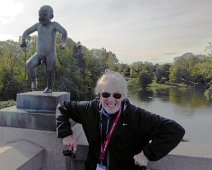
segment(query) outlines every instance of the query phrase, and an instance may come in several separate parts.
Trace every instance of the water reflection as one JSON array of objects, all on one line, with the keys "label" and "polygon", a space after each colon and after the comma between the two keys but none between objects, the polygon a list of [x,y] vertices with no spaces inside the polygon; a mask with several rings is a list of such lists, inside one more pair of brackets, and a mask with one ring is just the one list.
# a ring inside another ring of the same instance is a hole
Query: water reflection
[{"label": "water reflection", "polygon": [[170,89],[156,90],[151,90],[135,91],[137,90],[131,91],[129,93],[130,97],[133,97],[137,99],[138,100],[146,102],[150,102],[155,98],[159,98],[161,101],[173,103],[184,107],[196,107],[200,108],[201,107],[205,107],[212,106],[212,100],[206,100],[208,99],[204,96],[204,92],[203,90],[193,89],[184,89],[168,88]]},{"label": "water reflection", "polygon": [[212,116],[212,100],[207,100],[202,91],[197,89],[177,89],[172,88],[163,90],[139,91],[129,91],[129,96],[131,103],[141,107],[152,112],[171,119],[175,120],[181,124],[186,130],[185,139],[189,139],[191,142],[206,143],[212,143],[212,136],[205,133],[212,129],[212,122],[211,124]]},{"label": "water reflection", "polygon": [[211,100],[206,100],[208,99],[204,96],[204,92],[200,90],[194,89],[170,89],[169,94],[169,101],[180,105],[182,106],[197,107],[202,107],[211,106],[212,103]]},{"label": "water reflection", "polygon": [[153,91],[149,90],[145,90],[139,91],[135,90],[131,90],[129,93],[129,96],[134,98],[135,99],[139,101],[139,100],[142,101],[150,102],[152,99],[154,95],[153,96]]}]

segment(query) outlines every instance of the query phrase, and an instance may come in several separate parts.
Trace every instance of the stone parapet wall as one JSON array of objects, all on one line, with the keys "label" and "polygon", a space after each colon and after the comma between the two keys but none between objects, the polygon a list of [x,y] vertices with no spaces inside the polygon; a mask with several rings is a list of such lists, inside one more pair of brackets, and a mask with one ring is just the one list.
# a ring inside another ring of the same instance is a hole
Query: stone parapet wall
[{"label": "stone parapet wall", "polygon": [[[17,141],[26,140],[35,144],[43,148],[44,148],[44,166],[42,170],[66,170],[66,167],[70,167],[75,169],[68,169],[71,170],[83,170],[84,165],[84,161],[86,157],[88,146],[87,142],[81,127],[78,123],[73,128],[75,136],[79,144],[78,151],[76,155],[76,159],[71,159],[68,157],[64,157],[62,153],[63,149],[62,144],[62,140],[57,138],[55,132],[47,131],[26,129],[20,128],[0,127],[0,147],[12,142]],[[188,142],[181,142],[170,154],[158,161],[149,163],[149,168],[153,170],[212,170],[212,145],[208,144],[200,144]]]},{"label": "stone parapet wall", "polygon": [[212,145],[210,144],[203,144],[187,142],[181,142],[178,146],[165,157],[160,160],[156,162],[150,162],[149,167],[154,170],[211,170],[212,168]]}]

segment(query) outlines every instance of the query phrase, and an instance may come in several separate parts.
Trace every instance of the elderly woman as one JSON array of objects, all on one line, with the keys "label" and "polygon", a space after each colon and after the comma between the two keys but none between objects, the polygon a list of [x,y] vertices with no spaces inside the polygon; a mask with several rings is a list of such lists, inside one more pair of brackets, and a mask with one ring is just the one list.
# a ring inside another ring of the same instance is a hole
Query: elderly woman
[{"label": "elderly woman", "polygon": [[99,78],[95,89],[95,93],[99,97],[91,101],[74,101],[68,102],[64,101],[59,108],[60,113],[57,117],[57,129],[58,137],[63,138],[63,146],[76,153],[77,145],[73,136],[69,120],[70,118],[83,125],[82,126],[89,144],[89,150],[85,164],[85,170],[134,170],[146,166],[149,160],[154,161],[158,160],[166,155],[174,148],[178,145],[184,135],[185,131],[178,123],[147,111],[131,104],[127,97],[127,83],[123,76],[119,73],[108,70]]}]

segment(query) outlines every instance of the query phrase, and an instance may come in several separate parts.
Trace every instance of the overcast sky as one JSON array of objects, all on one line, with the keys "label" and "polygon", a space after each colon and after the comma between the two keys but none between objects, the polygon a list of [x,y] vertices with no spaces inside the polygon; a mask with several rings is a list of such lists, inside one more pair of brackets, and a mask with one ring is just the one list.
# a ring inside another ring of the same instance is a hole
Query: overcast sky
[{"label": "overcast sky", "polygon": [[54,8],[54,17],[51,21],[58,21],[68,32],[68,36],[76,42],[79,41],[85,46],[90,49],[95,48],[106,48],[106,50],[115,53],[120,63],[131,63],[137,61],[146,61],[156,63],[172,62],[173,58],[181,55],[187,52],[191,52],[195,54],[204,54],[209,42],[212,42],[212,0],[0,0],[0,40],[12,39],[17,41],[18,37],[22,35],[23,31],[38,21],[38,11],[40,6],[48,4]]}]

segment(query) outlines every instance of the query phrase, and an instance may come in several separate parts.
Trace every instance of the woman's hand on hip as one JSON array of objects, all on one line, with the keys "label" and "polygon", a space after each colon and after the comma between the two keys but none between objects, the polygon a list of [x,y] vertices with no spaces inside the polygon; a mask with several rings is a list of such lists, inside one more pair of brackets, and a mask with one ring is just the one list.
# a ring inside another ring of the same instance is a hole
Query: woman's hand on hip
[{"label": "woman's hand on hip", "polygon": [[142,152],[138,153],[140,154],[134,155],[133,159],[134,157],[134,161],[135,165],[142,166],[147,166],[149,160],[147,158],[144,154],[143,151]]}]

